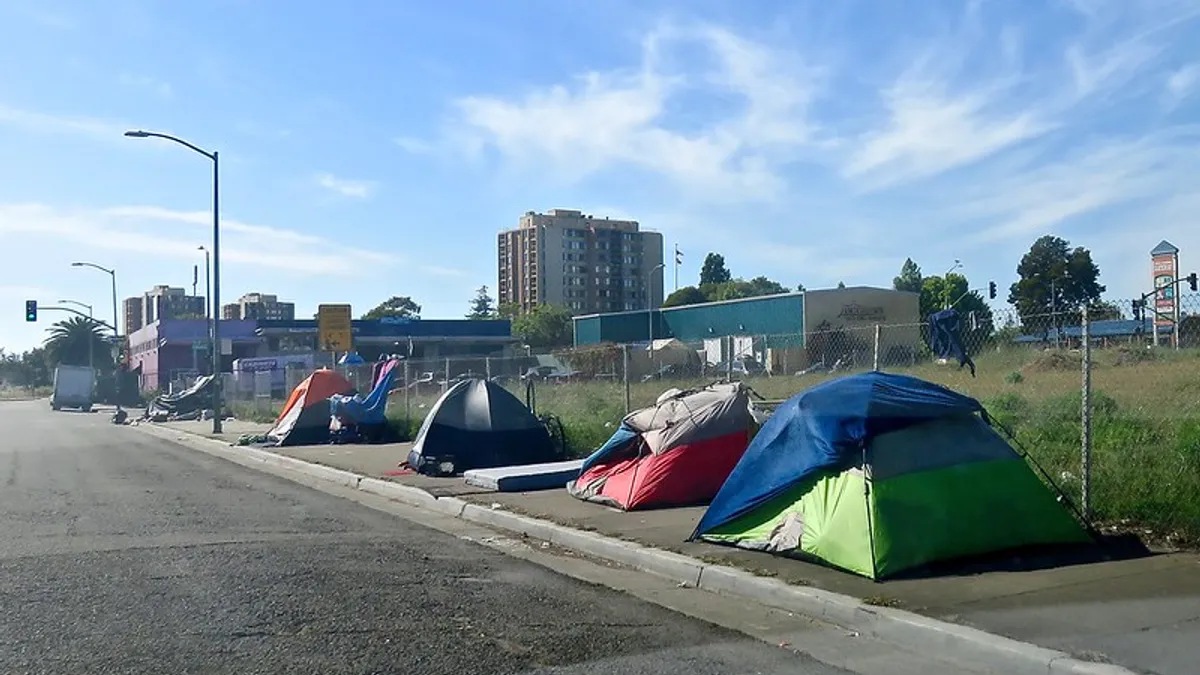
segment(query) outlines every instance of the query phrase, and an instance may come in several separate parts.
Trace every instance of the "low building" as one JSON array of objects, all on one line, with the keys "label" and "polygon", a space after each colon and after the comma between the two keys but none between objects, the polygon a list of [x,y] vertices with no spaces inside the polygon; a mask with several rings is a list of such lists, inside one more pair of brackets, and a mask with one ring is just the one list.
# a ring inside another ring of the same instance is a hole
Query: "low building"
[{"label": "low building", "polygon": [[[385,318],[376,320],[352,320],[353,349],[369,362],[384,353],[399,353],[413,359],[477,356],[507,356],[517,341],[512,335],[510,322],[506,320],[424,319],[401,319]],[[318,324],[315,319],[287,321],[259,321],[256,332],[263,340],[264,355],[317,351]]]},{"label": "low building", "polygon": [[[132,333],[128,339],[128,359],[131,370],[140,370],[139,383],[141,391],[167,390],[171,382],[211,372],[211,355],[207,321],[203,319],[189,320],[164,320],[151,323]],[[257,355],[263,341],[255,334],[256,324],[251,321],[221,321],[220,328],[222,343],[222,372],[230,372],[234,360]]]},{"label": "low building", "polygon": [[753,356],[775,373],[801,369],[817,361],[831,362],[840,359],[862,359],[866,353],[874,354],[877,328],[880,351],[893,361],[902,357],[898,352],[916,351],[920,345],[919,293],[861,286],[837,289],[807,291],[659,309],[573,317],[576,347],[607,343],[644,343],[651,339],[673,338],[703,351],[704,360],[713,365],[741,357]]}]

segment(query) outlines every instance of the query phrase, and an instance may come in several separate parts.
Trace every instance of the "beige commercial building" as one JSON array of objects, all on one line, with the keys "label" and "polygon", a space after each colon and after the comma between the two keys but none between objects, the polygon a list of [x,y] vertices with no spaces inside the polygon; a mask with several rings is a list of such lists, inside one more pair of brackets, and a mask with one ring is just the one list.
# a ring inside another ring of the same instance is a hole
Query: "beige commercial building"
[{"label": "beige commercial building", "polygon": [[498,236],[498,303],[514,303],[525,311],[539,304],[562,305],[575,314],[616,312],[659,308],[663,301],[663,236],[659,233],[640,230],[638,221],[616,220],[584,214],[577,210],[553,209],[545,213],[528,212],[521,217],[517,228],[501,232]]},{"label": "beige commercial building", "polygon": [[279,320],[290,321],[295,319],[295,304],[290,302],[281,302],[275,294],[249,293],[241,296],[236,302],[227,304],[222,309],[222,320]]}]

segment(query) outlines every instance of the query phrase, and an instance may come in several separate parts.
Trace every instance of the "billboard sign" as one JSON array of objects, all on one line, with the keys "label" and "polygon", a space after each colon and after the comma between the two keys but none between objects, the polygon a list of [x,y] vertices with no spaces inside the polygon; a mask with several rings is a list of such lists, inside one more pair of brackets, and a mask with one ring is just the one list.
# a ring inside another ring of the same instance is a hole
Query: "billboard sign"
[{"label": "billboard sign", "polygon": [[1170,326],[1174,323],[1177,299],[1177,289],[1174,282],[1178,277],[1178,249],[1164,240],[1151,251],[1152,280],[1153,286],[1157,291],[1154,297],[1155,322],[1156,326]]},{"label": "billboard sign", "polygon": [[352,350],[352,319],[351,304],[323,304],[318,306],[318,349],[325,351],[343,352]]}]

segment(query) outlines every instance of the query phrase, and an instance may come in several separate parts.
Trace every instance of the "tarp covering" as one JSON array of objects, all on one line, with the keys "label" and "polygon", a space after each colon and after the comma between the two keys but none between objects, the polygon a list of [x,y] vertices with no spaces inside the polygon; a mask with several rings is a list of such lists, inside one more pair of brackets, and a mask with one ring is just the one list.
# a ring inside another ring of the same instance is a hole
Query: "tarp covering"
[{"label": "tarp covering", "polygon": [[161,395],[152,400],[146,410],[145,417],[149,419],[170,416],[188,415],[210,407],[212,403],[212,383],[214,378],[210,375],[197,378],[190,388],[176,394]]},{"label": "tarp covering", "polygon": [[929,315],[930,345],[931,349],[938,358],[957,360],[960,368],[965,365],[969,366],[971,374],[975,377],[976,367],[973,361],[967,353],[961,335],[961,317],[957,310],[950,308]]},{"label": "tarp covering", "polygon": [[991,427],[978,402],[933,384],[905,376],[871,373],[832,380],[802,393],[784,404],[760,431],[692,534],[706,541],[811,558],[872,578],[882,578],[937,561],[1032,545],[1088,542],[1090,535],[1016,451]]},{"label": "tarp covering", "polygon": [[453,466],[453,474],[471,469],[544,463],[559,460],[548,430],[519,399],[496,383],[478,377],[457,382],[439,398],[423,421],[407,459],[407,465],[419,471],[438,471],[434,467],[447,463]]},{"label": "tarp covering", "polygon": [[365,398],[357,394],[352,396],[335,394],[330,397],[330,413],[345,424],[354,425],[378,425],[384,423],[388,396],[393,385],[398,359],[385,362],[379,373],[379,378],[371,392]]},{"label": "tarp covering", "polygon": [[347,395],[354,393],[354,386],[342,376],[333,370],[324,369],[316,371],[298,385],[291,393],[271,431],[267,435],[268,442],[284,446],[317,444],[329,441],[331,416],[329,399],[336,394]]},{"label": "tarp covering", "polygon": [[654,405],[628,414],[610,440],[585,460],[579,478],[569,483],[566,488],[573,496],[629,510],[641,508],[690,505],[706,502],[712,498],[743,454],[757,425],[748,390],[739,382],[712,385],[691,391],[669,390]]},{"label": "tarp covering", "polygon": [[693,533],[693,538],[744,514],[822,470],[847,467],[860,459],[865,445],[872,437],[929,420],[954,414],[978,412],[984,409],[977,400],[912,376],[878,372],[870,372],[829,380],[796,395],[780,405],[758,432],[742,458],[719,491]]}]

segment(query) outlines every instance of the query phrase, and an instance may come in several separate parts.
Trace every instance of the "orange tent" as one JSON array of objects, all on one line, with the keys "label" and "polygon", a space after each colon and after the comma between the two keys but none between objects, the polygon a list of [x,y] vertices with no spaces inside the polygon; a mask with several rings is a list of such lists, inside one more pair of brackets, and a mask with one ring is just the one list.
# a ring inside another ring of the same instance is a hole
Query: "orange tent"
[{"label": "orange tent", "polygon": [[326,442],[329,437],[330,411],[329,398],[336,394],[348,395],[355,391],[353,385],[341,375],[332,370],[324,369],[316,371],[298,385],[291,393],[272,429],[267,435],[269,440],[278,445],[305,445]]}]

